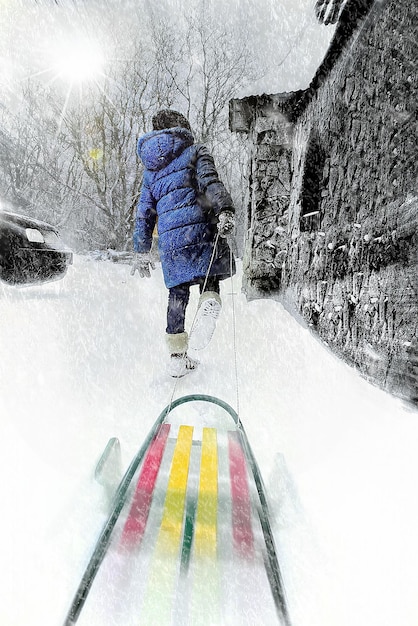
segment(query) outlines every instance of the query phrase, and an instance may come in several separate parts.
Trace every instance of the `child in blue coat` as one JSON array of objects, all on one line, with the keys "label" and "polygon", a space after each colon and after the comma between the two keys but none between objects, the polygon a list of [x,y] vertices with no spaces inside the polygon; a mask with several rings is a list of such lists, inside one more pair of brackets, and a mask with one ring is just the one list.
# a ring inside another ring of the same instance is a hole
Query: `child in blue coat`
[{"label": "child in blue coat", "polygon": [[[231,275],[231,253],[226,240],[234,228],[234,209],[231,197],[220,180],[212,157],[205,145],[195,143],[188,120],[179,112],[169,109],[158,112],[152,119],[153,129],[138,140],[137,152],[145,168],[140,196],[138,204],[133,239],[135,254],[132,272],[139,271],[140,276],[149,277],[152,264],[149,256],[154,228],[157,222],[159,252],[165,283],[169,291],[167,317],[166,337],[170,355],[170,374],[175,377],[183,376],[197,367],[198,361],[188,356],[189,337],[185,329],[185,316],[191,285],[198,284],[200,291],[199,309],[190,337],[190,346],[199,350],[207,345],[212,336],[221,310],[219,281]],[[232,272],[236,268],[232,258]]]}]

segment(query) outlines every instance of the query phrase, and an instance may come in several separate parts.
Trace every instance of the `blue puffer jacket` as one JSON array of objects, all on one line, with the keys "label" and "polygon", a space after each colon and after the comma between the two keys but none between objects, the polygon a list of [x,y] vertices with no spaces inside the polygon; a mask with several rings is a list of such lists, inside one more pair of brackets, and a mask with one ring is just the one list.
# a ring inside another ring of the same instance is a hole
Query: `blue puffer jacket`
[{"label": "blue puffer jacket", "polygon": [[[204,145],[194,143],[193,135],[185,128],[175,128],[149,132],[138,140],[137,152],[145,167],[133,238],[135,252],[146,253],[151,249],[153,230],[158,218],[159,251],[166,286],[170,288],[183,283],[193,283],[206,276],[213,250],[213,245],[217,230],[216,226],[218,215],[224,210],[234,211],[232,200],[218,176],[213,159]],[[230,275],[230,251],[225,239],[219,238],[215,258],[211,267],[210,275],[224,278]]]}]

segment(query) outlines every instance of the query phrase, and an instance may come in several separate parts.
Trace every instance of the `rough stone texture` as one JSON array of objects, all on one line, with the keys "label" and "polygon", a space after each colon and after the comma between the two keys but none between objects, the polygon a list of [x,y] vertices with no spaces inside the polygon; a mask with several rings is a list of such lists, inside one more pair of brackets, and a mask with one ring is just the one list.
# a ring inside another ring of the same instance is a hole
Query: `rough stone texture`
[{"label": "rough stone texture", "polygon": [[363,3],[353,0],[341,18],[347,20],[356,3],[362,11],[351,32],[342,24],[339,32],[345,33],[342,51],[337,38],[328,56],[329,64],[320,68],[309,89],[304,92],[247,98],[240,131],[250,132],[254,140],[249,181],[246,252],[244,257],[245,289],[250,296],[254,293],[267,295],[277,291],[292,297],[304,317],[334,351],[349,362],[355,364],[368,379],[397,395],[418,403],[418,246],[417,235],[418,213],[417,154],[418,136],[417,41],[418,3],[413,0],[391,0]]}]

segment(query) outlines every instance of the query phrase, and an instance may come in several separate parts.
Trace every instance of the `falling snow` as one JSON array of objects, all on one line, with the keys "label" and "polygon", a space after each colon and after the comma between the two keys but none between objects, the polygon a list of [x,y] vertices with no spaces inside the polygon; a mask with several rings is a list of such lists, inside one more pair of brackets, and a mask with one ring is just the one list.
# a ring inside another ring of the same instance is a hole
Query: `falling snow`
[{"label": "falling snow", "polygon": [[[416,562],[418,558],[416,487],[418,422],[416,411],[368,384],[356,372],[334,357],[280,302],[265,299],[247,302],[240,289],[241,269],[235,280],[222,283],[224,310],[210,348],[200,354],[200,369],[179,382],[175,394],[203,393],[215,395],[238,409],[266,483],[293,626],[412,626],[418,623]],[[125,469],[173,392],[173,381],[167,376],[164,334],[167,296],[159,266],[149,281],[130,276],[128,266],[77,255],[65,279],[56,283],[20,288],[0,285],[0,385],[1,487],[0,556],[3,569],[0,623],[9,626],[55,626],[62,622],[106,516],[108,494],[93,480],[94,468],[109,438],[117,435],[122,445],[122,462]],[[135,26],[154,13],[154,3],[116,0],[0,0],[0,58],[1,108],[18,109],[22,85],[29,76],[62,91],[68,99],[72,89],[82,96],[80,81],[106,76],[106,61],[118,59],[123,43],[135,34]],[[234,97],[306,88],[327,49],[333,30],[315,23],[312,0],[201,0],[199,4],[207,19],[231,25],[231,31],[244,32],[258,68],[255,79]],[[165,0],[158,3],[159,16],[180,20],[190,4],[179,0]],[[94,146],[89,157],[99,161],[104,155]],[[189,317],[197,303],[197,294],[192,294]]]}]

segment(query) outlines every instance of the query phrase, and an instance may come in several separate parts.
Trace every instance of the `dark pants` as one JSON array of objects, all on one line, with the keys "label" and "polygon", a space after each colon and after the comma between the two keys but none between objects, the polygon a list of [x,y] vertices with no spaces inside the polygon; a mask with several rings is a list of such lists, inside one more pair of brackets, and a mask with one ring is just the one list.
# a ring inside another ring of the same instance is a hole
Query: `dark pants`
[{"label": "dark pants", "polygon": [[[167,317],[167,327],[166,332],[169,334],[175,334],[184,332],[186,308],[189,301],[190,289],[190,283],[186,283],[170,288],[169,291]],[[218,293],[220,292],[219,281],[220,283],[219,277],[208,277],[204,292],[211,291]],[[198,282],[200,293],[202,293],[205,280],[204,277]]]}]

